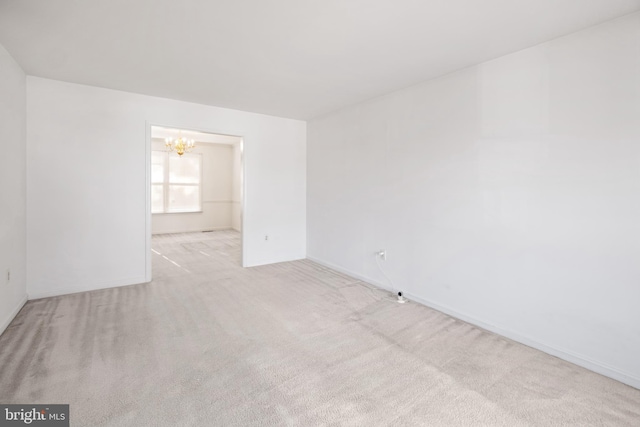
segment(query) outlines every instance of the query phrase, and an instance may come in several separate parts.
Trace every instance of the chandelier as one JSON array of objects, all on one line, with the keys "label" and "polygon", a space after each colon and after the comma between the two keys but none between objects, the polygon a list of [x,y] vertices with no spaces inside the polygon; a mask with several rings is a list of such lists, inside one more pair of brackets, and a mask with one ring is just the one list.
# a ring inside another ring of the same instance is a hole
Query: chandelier
[{"label": "chandelier", "polygon": [[188,139],[180,136],[176,139],[170,138],[165,138],[165,145],[169,151],[175,151],[180,157],[186,152],[191,152],[195,147],[195,141],[192,139]]}]

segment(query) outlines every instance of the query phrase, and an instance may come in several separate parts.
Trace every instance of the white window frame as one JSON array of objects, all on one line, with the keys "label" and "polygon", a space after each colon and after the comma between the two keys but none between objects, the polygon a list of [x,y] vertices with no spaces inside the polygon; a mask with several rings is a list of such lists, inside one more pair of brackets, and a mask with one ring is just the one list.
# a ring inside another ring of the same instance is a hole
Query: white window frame
[{"label": "white window frame", "polygon": [[[198,153],[184,153],[181,157],[190,157],[197,158],[199,163],[199,170],[198,183],[172,183],[170,180],[169,160],[170,156],[179,157],[177,153],[160,150],[152,150],[152,153],[160,153],[163,157],[163,182],[155,182],[151,179],[151,187],[153,187],[161,184],[163,192],[163,204],[162,211],[158,212],[152,212],[152,215],[174,214],[191,213],[202,213],[202,164],[203,166],[202,154]],[[170,193],[169,189],[170,185],[193,186],[198,188],[199,195],[198,200],[198,206],[196,209],[186,210],[170,210]]]}]

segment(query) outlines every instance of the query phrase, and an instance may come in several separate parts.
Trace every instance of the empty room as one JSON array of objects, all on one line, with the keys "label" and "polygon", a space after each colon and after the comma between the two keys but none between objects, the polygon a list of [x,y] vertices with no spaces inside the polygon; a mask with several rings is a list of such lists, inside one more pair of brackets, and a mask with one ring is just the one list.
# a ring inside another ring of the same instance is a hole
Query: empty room
[{"label": "empty room", "polygon": [[0,425],[65,426],[317,426],[640,426],[640,0],[489,0],[203,1],[76,1],[0,0]]}]

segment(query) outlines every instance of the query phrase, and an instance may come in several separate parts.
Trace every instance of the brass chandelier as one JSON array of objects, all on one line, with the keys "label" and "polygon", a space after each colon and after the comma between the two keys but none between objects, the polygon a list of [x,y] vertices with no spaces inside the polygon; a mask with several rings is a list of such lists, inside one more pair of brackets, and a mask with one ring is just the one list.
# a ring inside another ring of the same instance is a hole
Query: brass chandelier
[{"label": "brass chandelier", "polygon": [[188,139],[180,136],[176,139],[170,138],[165,138],[165,145],[169,151],[175,151],[180,157],[186,152],[191,152],[195,147],[195,141],[192,139]]}]

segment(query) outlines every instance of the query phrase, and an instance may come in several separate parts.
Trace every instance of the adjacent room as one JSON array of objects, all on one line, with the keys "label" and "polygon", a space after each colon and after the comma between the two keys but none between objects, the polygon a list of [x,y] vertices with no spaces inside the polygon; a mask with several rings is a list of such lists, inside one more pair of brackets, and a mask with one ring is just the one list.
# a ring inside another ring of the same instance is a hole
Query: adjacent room
[{"label": "adjacent room", "polygon": [[189,250],[199,245],[199,255],[211,256],[211,248],[204,240],[231,240],[238,243],[232,252],[237,255],[234,259],[238,265],[242,265],[241,237],[242,223],[242,141],[241,137],[162,127],[151,126],[151,181],[150,186],[152,261],[172,264],[174,268],[184,268],[158,249],[168,242],[187,239],[191,241]]},{"label": "adjacent room", "polygon": [[118,1],[103,2],[0,0],[0,313],[0,424],[89,426],[264,425],[432,426],[640,426],[640,24],[640,0],[336,1]]}]

